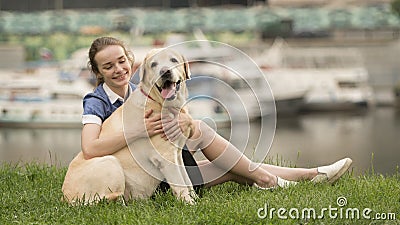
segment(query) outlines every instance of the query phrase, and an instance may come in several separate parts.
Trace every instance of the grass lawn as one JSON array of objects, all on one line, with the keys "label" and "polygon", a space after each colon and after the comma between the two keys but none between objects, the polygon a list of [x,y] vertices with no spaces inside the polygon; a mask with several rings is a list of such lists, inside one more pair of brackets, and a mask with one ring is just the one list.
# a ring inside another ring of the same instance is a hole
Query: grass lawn
[{"label": "grass lawn", "polygon": [[[322,184],[315,185],[309,182],[303,182],[296,186],[285,189],[277,189],[273,191],[259,190],[253,187],[245,186],[232,183],[227,183],[208,189],[203,189],[202,194],[196,205],[190,206],[176,200],[171,193],[165,193],[157,194],[153,199],[133,201],[123,206],[122,201],[112,202],[101,202],[97,205],[72,207],[60,200],[62,196],[61,187],[67,168],[43,165],[33,163],[24,166],[12,165],[0,165],[0,224],[400,224],[400,174],[397,170],[394,175],[384,176],[372,173],[360,176],[355,176],[348,173],[334,185]],[[386,220],[373,219],[378,217]]]}]

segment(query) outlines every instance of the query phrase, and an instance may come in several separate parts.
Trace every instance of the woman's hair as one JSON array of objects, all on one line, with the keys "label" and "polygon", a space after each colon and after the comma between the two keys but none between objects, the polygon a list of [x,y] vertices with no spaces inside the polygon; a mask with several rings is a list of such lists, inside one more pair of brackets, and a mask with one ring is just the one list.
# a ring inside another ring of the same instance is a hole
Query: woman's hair
[{"label": "woman's hair", "polygon": [[112,45],[117,45],[122,47],[124,51],[125,54],[130,62],[132,67],[134,61],[134,57],[133,55],[128,49],[125,45],[123,41],[117,39],[112,37],[102,37],[98,38],[93,41],[89,50],[89,57],[88,68],[93,72],[96,77],[96,86],[100,85],[100,84],[104,83],[104,77],[101,76],[98,67],[96,60],[95,62],[95,57],[98,52],[102,50],[106,47]]}]

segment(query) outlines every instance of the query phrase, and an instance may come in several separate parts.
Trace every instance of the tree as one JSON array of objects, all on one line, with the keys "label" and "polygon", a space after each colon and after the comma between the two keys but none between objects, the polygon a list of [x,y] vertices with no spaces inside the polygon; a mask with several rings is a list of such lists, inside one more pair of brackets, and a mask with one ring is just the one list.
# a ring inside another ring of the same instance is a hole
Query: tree
[{"label": "tree", "polygon": [[391,7],[393,12],[399,16],[400,16],[400,0],[393,0],[391,3]]}]

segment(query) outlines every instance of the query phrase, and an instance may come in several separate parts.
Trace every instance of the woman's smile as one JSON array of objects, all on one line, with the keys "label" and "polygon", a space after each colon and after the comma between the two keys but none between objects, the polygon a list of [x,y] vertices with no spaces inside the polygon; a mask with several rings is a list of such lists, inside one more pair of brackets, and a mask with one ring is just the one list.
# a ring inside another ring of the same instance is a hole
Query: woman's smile
[{"label": "woman's smile", "polygon": [[125,73],[124,74],[113,77],[112,79],[118,81],[123,81],[127,79],[128,77],[128,73],[127,72]]}]

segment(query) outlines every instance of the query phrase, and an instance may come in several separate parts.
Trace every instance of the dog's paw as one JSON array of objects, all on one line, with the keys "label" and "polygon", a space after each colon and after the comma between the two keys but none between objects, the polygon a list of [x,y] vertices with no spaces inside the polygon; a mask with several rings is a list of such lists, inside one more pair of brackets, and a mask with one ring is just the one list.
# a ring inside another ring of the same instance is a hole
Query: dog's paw
[{"label": "dog's paw", "polygon": [[197,195],[192,197],[192,194],[188,194],[186,195],[182,195],[180,196],[180,200],[181,200],[187,204],[191,205],[195,205],[196,203]]},{"label": "dog's paw", "polygon": [[194,198],[190,197],[189,199],[185,199],[185,202],[190,205],[196,205],[196,200]]}]

